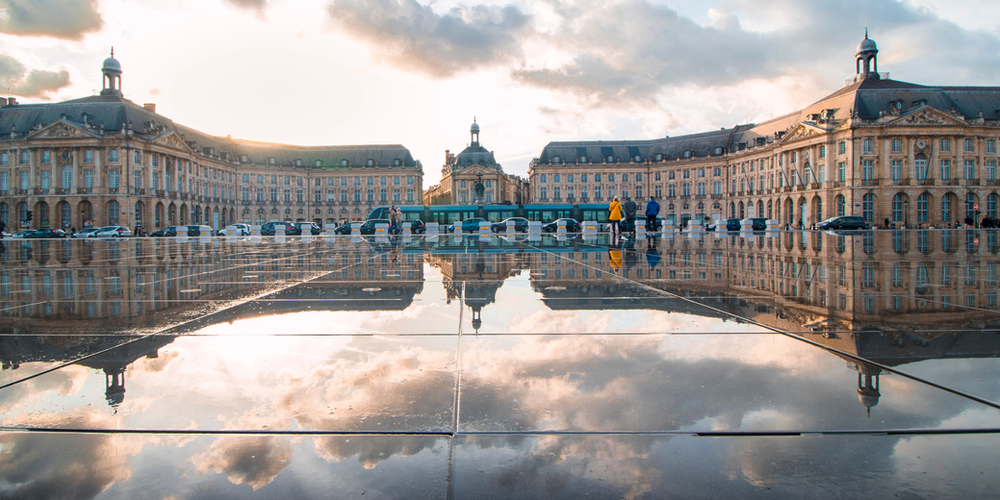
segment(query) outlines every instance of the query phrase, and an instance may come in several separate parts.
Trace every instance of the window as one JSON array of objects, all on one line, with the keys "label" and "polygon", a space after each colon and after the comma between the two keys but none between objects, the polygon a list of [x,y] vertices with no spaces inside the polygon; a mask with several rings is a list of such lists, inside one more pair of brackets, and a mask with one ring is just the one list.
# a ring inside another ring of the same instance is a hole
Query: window
[{"label": "window", "polygon": [[547,181],[547,175],[545,174],[541,174],[540,177],[540,182],[542,183],[546,183]]},{"label": "window", "polygon": [[918,181],[926,180],[927,176],[927,160],[925,156],[921,155],[916,155],[915,162],[916,177]]},{"label": "window", "polygon": [[950,151],[950,139],[946,138],[942,138],[940,141],[940,149],[942,152],[946,152]]},{"label": "window", "polygon": [[545,187],[540,187],[539,190],[539,195],[540,199],[545,200],[547,199],[547,188]]},{"label": "window", "polygon": [[837,216],[844,216],[846,213],[846,198],[842,195],[838,195],[836,198]]},{"label": "window", "polygon": [[8,153],[0,153],[0,166],[6,166],[9,164],[9,160]]},{"label": "window", "polygon": [[621,182],[627,182],[628,180],[628,174],[622,174],[621,178]]},{"label": "window", "polygon": [[134,153],[134,157],[133,161],[136,165],[141,164],[141,152],[139,151],[135,151]]},{"label": "window", "polygon": [[846,154],[846,141],[840,141],[838,144],[838,155],[842,155]]},{"label": "window", "polygon": [[947,194],[942,197],[941,204],[941,217],[943,222],[949,222],[953,220],[952,207],[952,199],[954,195]]},{"label": "window", "polygon": [[660,172],[656,172],[654,175],[654,180],[656,181],[660,181],[661,179],[661,174]]},{"label": "window", "polygon": [[41,156],[41,163],[44,164],[50,164],[51,162],[51,153],[48,151],[42,151]]},{"label": "window", "polygon": [[997,178],[997,160],[986,160],[985,163],[985,173],[987,181],[995,181]]},{"label": "window", "polygon": [[844,162],[839,162],[838,165],[838,181],[841,182],[845,182],[846,176],[846,163]]},{"label": "window", "polygon": [[792,152],[790,156],[790,162],[794,164],[797,160],[797,154],[796,152]]},{"label": "window", "polygon": [[866,193],[863,197],[862,204],[862,216],[866,222],[870,223],[874,222],[874,195],[870,193]]},{"label": "window", "polygon": [[554,174],[553,182],[557,183],[561,182],[560,174]]},{"label": "window", "polygon": [[966,196],[966,216],[975,219],[976,217],[976,212],[975,208],[976,202],[976,198],[975,194],[970,192]]},{"label": "window", "polygon": [[601,175],[599,174],[594,174],[594,182],[598,182],[597,183],[601,182]]},{"label": "window", "polygon": [[948,180],[951,178],[950,167],[950,160],[940,160],[940,178],[943,180]]},{"label": "window", "polygon": [[721,181],[714,181],[713,183],[712,194],[718,196],[722,194],[721,191]]},{"label": "window", "polygon": [[970,180],[974,179],[974,164],[975,166],[974,160],[965,160],[964,165],[964,176],[966,180]]},{"label": "window", "polygon": [[992,193],[987,196],[986,213],[986,217],[997,217],[997,206],[998,196],[996,193]]},{"label": "window", "polygon": [[45,171],[41,171],[40,188],[46,191],[51,188],[51,172],[47,170],[43,170]]},{"label": "window", "polygon": [[891,151],[895,153],[901,152],[902,150],[902,143],[901,139],[895,138],[897,139],[892,139],[891,144]]},{"label": "window", "polygon": [[64,166],[61,172],[61,187],[65,189],[71,189],[73,182],[73,171],[72,167],[67,165],[68,166]]},{"label": "window", "polygon": [[917,197],[917,222],[924,223],[928,222],[928,213],[929,197],[927,193],[923,193]]},{"label": "window", "polygon": [[974,140],[968,138],[964,140],[963,149],[964,152],[969,153],[974,152]]},{"label": "window", "polygon": [[580,177],[580,182],[582,183],[586,183],[587,181],[587,174],[581,174]]},{"label": "window", "polygon": [[872,139],[864,139],[863,142],[863,153],[868,154],[870,154],[874,152],[874,140]]},{"label": "window", "polygon": [[[158,156],[156,155],[152,155],[151,158],[151,166],[156,167],[158,166]],[[85,157],[85,161],[87,161],[86,158],[86,154]]]},{"label": "window", "polygon": [[902,160],[891,160],[891,179],[896,183],[901,180],[902,176]]},{"label": "window", "polygon": [[871,160],[863,160],[862,163],[862,181],[868,181],[872,180],[874,172],[874,162]]},{"label": "window", "polygon": [[826,156],[826,150],[825,145],[821,145],[820,147],[819,145],[819,158],[825,158]]},{"label": "window", "polygon": [[996,154],[997,150],[996,149],[996,140],[992,139],[988,139],[986,142],[986,152],[989,154]]}]

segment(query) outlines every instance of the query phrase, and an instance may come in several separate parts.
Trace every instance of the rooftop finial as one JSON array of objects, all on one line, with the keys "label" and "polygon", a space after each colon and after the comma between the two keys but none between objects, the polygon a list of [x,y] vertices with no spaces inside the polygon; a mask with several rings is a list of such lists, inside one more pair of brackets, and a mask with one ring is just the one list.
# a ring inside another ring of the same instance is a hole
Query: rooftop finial
[{"label": "rooftop finial", "polygon": [[112,45],[111,47],[110,55],[113,59],[114,55],[114,50]]}]

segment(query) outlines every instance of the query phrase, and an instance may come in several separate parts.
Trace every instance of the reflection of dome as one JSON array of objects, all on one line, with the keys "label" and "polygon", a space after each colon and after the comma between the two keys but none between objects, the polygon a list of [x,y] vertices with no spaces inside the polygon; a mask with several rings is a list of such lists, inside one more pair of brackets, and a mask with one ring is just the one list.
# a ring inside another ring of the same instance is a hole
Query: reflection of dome
[{"label": "reflection of dome", "polygon": [[869,411],[872,407],[877,406],[879,400],[879,394],[863,394],[860,390],[858,393],[860,403],[861,402]]}]

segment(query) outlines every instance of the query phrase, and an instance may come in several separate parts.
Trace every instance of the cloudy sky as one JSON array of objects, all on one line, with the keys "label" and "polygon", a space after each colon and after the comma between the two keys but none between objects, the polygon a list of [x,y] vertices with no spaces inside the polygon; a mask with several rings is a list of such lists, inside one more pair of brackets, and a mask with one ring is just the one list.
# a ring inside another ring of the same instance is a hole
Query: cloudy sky
[{"label": "cloudy sky", "polygon": [[216,135],[295,144],[403,144],[425,165],[425,186],[437,182],[445,150],[459,151],[468,143],[468,126],[475,115],[482,128],[482,143],[495,152],[508,173],[526,174],[529,162],[549,140],[642,139],[698,132],[768,119],[802,107],[839,88],[854,73],[853,52],[863,36],[865,18],[880,49],[880,69],[905,82],[947,85],[1000,85],[1000,28],[993,22],[1000,10],[996,0],[867,0],[837,0],[497,0],[177,0],[169,2],[138,0],[0,0],[0,86],[22,102],[55,101],[90,95],[100,90],[100,67],[112,44],[122,65],[124,95],[137,103],[156,102],[159,112],[177,122]]}]

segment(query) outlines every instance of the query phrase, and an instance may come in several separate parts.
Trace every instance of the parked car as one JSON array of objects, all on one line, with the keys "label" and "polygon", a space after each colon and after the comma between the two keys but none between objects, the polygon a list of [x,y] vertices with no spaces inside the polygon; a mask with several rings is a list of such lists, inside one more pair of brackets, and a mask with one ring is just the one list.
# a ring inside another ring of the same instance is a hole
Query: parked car
[{"label": "parked car", "polygon": [[71,238],[90,238],[94,237],[96,233],[100,228],[92,227],[87,227],[73,234]]},{"label": "parked car", "polygon": [[31,234],[36,230],[34,229],[28,229],[26,230],[22,230],[15,233],[11,236],[11,238],[18,239],[24,238],[27,234]]},{"label": "parked car", "polygon": [[[335,228],[334,233],[338,235],[347,235],[351,234],[351,222],[347,222],[342,224]],[[359,221],[354,221],[357,222]]]},{"label": "parked car", "polygon": [[861,216],[838,216],[827,219],[816,224],[816,228],[820,230],[835,229],[859,229],[864,230],[869,229],[869,226]]},{"label": "parked car", "polygon": [[460,227],[463,233],[469,233],[478,232],[480,227],[480,223],[486,220],[480,217],[474,217],[463,220],[459,223],[455,223],[449,225],[445,228],[446,232],[451,233],[455,232],[456,224]]},{"label": "parked car", "polygon": [[768,218],[750,218],[752,230],[755,231],[763,231],[767,229],[767,224]]},{"label": "parked car", "polygon": [[44,228],[46,229],[38,229],[24,235],[23,238],[27,239],[40,238],[66,238],[66,233],[59,229]]},{"label": "parked car", "polygon": [[582,228],[579,222],[571,218],[561,218],[547,224],[542,225],[542,230],[545,232],[557,232],[560,221],[565,221],[566,232],[581,232]]},{"label": "parked car", "polygon": [[203,231],[210,236],[215,234],[215,232],[210,226],[204,225],[189,225],[180,227],[187,227],[187,235],[190,237],[201,237]]},{"label": "parked car", "polygon": [[301,234],[301,232],[295,224],[285,221],[276,221],[272,222],[267,222],[261,226],[261,236],[275,236],[275,226],[282,225],[285,227],[285,235],[290,236],[297,236]]},{"label": "parked car", "polygon": [[[168,226],[164,228],[148,234],[151,237],[175,237],[179,228],[186,228],[186,226]],[[181,230],[187,230],[183,229]]]},{"label": "parked car", "polygon": [[[375,234],[376,226],[378,224],[386,224],[387,226],[391,225],[391,221],[388,219],[370,219],[361,224],[360,231],[361,235],[371,235]],[[348,233],[350,232],[350,228],[348,225]]]},{"label": "parked car", "polygon": [[410,221],[403,221],[410,223],[410,230],[412,234],[424,234],[426,231],[426,226],[424,222],[420,220],[414,220]]},{"label": "parked car", "polygon": [[131,237],[132,233],[130,229],[124,226],[106,226],[99,229],[94,233],[94,237],[101,238],[105,238],[109,237],[113,238],[118,237]]},{"label": "parked car", "polygon": [[249,224],[237,223],[239,224],[232,224],[223,229],[219,230],[218,233],[219,236],[226,236],[226,230],[232,230],[234,235],[239,236],[249,236],[251,232]]},{"label": "parked car", "polygon": [[724,230],[729,231],[739,231],[742,227],[742,219],[736,218],[729,218],[720,220],[715,224],[711,224],[706,227],[708,231]]},{"label": "parked car", "polygon": [[508,221],[512,221],[514,224],[514,232],[527,232],[528,230],[529,221],[525,218],[519,217],[510,217],[502,221],[491,224],[491,229],[494,233],[505,232],[508,226]]},{"label": "parked car", "polygon": [[311,222],[299,222],[294,224],[299,231],[299,234],[304,234],[308,231],[312,235],[318,235],[322,233],[322,229],[316,224]]}]

